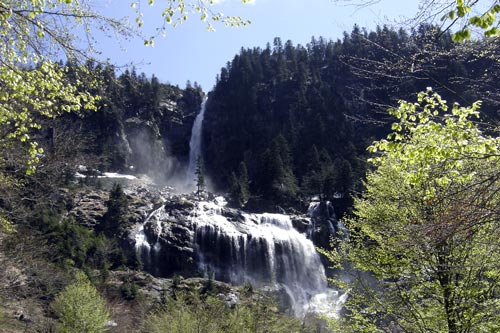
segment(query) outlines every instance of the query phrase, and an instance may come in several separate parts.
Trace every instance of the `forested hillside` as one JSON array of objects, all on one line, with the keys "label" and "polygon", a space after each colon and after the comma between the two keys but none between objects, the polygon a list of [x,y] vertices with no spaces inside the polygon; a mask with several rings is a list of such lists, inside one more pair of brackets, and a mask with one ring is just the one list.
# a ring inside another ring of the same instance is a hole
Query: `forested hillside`
[{"label": "forested hillside", "polygon": [[[316,196],[335,202],[337,213],[341,215],[350,208],[352,195],[361,189],[361,182],[366,171],[366,149],[373,140],[382,138],[390,131],[392,121],[386,111],[401,99],[410,99],[415,93],[431,86],[447,100],[467,105],[481,97],[484,120],[492,125],[498,119],[497,46],[490,41],[478,41],[461,44],[453,43],[450,34],[430,25],[422,25],[415,31],[396,30],[385,26],[370,32],[356,27],[337,41],[314,37],[305,47],[277,38],[265,48],[242,49],[220,72],[213,90],[209,94],[203,126],[202,150],[204,167],[216,191],[229,193],[235,205],[257,210],[269,209],[277,205],[302,209],[309,199]],[[42,144],[52,146],[48,151],[67,150],[68,142],[74,142],[70,155],[78,155],[81,163],[102,171],[123,171],[148,174],[161,182],[176,185],[184,175],[189,155],[189,142],[192,124],[199,111],[204,94],[199,86],[188,82],[184,90],[161,82],[154,76],[148,78],[132,69],[117,75],[113,67],[90,63],[85,66],[96,75],[99,84],[90,90],[103,98],[98,102],[98,112],[86,111],[65,115],[44,128]],[[65,65],[70,71],[77,72],[70,63]]]},{"label": "forested hillside", "polygon": [[[62,126],[73,124],[69,135],[81,135],[88,144],[84,150],[98,160],[96,167],[103,171],[125,171],[155,175],[162,181],[169,177],[185,163],[189,153],[189,140],[192,124],[201,104],[203,93],[198,85],[187,82],[185,89],[160,82],[154,75],[150,79],[143,73],[137,74],[135,69],[127,70],[118,75],[113,67],[90,62],[86,64],[99,83],[94,92],[101,96],[97,112],[90,111],[78,114],[68,114],[59,120]],[[72,64],[66,64],[71,68]],[[58,129],[54,128],[56,134]]]},{"label": "forested hillside", "polygon": [[[221,71],[214,89],[209,96],[204,127],[204,158],[208,172],[220,188],[229,189],[238,203],[248,200],[248,194],[241,190],[240,178],[248,179],[250,194],[285,205],[320,194],[326,199],[335,201],[338,212],[344,212],[350,204],[349,198],[360,186],[366,170],[366,148],[375,139],[381,139],[389,132],[392,121],[386,111],[401,99],[409,99],[417,92],[431,86],[447,100],[467,105],[480,98],[484,100],[481,111],[487,115],[485,121],[494,122],[498,119],[498,84],[496,79],[498,63],[494,59],[499,50],[495,43],[473,42],[462,44],[453,43],[449,32],[442,32],[437,27],[422,25],[416,31],[395,30],[385,26],[369,32],[355,26],[351,33],[345,33],[343,39],[329,40],[322,37],[314,38],[305,47],[277,38],[265,48],[242,49]],[[245,169],[249,176],[241,174]]]}]

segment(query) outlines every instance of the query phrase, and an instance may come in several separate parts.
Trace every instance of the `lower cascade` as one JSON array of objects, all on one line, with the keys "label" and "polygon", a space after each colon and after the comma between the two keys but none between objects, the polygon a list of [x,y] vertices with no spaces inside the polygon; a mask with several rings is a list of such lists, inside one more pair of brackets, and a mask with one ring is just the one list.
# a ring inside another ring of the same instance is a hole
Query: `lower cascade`
[{"label": "lower cascade", "polygon": [[226,207],[220,198],[211,202],[207,201],[191,203],[189,214],[181,217],[178,206],[174,207],[162,206],[154,210],[136,230],[133,235],[137,252],[141,257],[145,268],[155,275],[167,275],[180,269],[183,261],[192,263],[198,271],[211,278],[237,285],[248,283],[257,288],[272,287],[282,291],[287,295],[285,303],[296,316],[302,317],[311,312],[319,313],[335,317],[345,296],[328,287],[324,267],[312,241],[307,238],[306,233],[302,233],[293,228],[291,217],[283,214],[250,214]]}]

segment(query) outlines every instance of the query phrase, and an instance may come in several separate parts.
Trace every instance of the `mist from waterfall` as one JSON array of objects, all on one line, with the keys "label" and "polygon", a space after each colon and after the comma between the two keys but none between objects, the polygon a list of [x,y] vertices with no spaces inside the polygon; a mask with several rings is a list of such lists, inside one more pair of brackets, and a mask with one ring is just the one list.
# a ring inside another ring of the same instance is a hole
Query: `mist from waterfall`
[{"label": "mist from waterfall", "polygon": [[189,161],[188,167],[186,173],[186,186],[190,189],[194,189],[195,185],[195,175],[197,163],[197,159],[202,157],[202,128],[205,112],[207,99],[205,98],[201,104],[200,111],[197,115],[193,124],[189,146],[190,146]]}]

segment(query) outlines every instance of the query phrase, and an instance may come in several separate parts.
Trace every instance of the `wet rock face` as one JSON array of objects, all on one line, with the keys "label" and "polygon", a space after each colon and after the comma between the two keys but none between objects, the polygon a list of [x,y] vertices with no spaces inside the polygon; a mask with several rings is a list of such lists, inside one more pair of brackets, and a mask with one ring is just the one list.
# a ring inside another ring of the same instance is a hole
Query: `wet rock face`
[{"label": "wet rock face", "polygon": [[310,231],[311,225],[311,221],[309,218],[302,216],[292,216],[291,219],[293,227],[298,231],[302,233],[307,233],[309,229]]},{"label": "wet rock face", "polygon": [[192,239],[193,232],[191,223],[185,217],[189,215],[179,215],[170,220],[162,221],[160,234],[156,236],[156,242],[152,252],[153,256],[152,258],[155,262],[149,263],[149,269],[156,275],[166,277],[170,277],[176,274],[181,274],[187,276],[194,276],[198,275],[198,268],[196,262],[194,246]]},{"label": "wet rock face", "polygon": [[[249,277],[244,271],[251,271],[254,281],[277,279],[287,274],[288,267],[292,262],[281,262],[282,258],[294,258],[299,255],[289,253],[288,243],[278,238],[289,233],[293,229],[310,239],[316,246],[328,249],[332,235],[338,237],[340,227],[330,204],[326,203],[317,203],[311,206],[308,215],[292,215],[287,217],[288,225],[274,236],[267,234],[275,229],[265,229],[266,218],[276,218],[279,214],[248,214],[236,209],[225,207],[223,203],[216,204],[216,198],[210,194],[204,194],[202,198],[213,206],[200,209],[198,197],[194,195],[173,195],[154,188],[130,185],[125,190],[128,201],[128,211],[126,220],[120,227],[118,236],[128,255],[138,254],[145,270],[158,277],[171,277],[175,275],[193,276],[210,275],[214,278],[235,283],[245,283]],[[108,191],[94,190],[87,190],[74,194],[73,199],[73,206],[69,213],[76,220],[89,227],[97,228],[107,210],[106,203],[109,197]],[[328,266],[328,262],[321,258],[324,266]],[[273,262],[272,254],[277,257]]]},{"label": "wet rock face", "polygon": [[[309,301],[315,295],[328,293],[324,268],[326,264],[316,251],[315,245],[328,249],[330,235],[336,235],[340,227],[328,203],[312,205],[308,215],[289,215],[273,213],[252,214],[224,206],[225,202],[209,194],[204,194],[201,202],[196,195],[176,195],[153,188],[129,185],[124,191],[128,200],[127,218],[119,226],[116,237],[122,241],[126,255],[140,258],[144,270],[157,278],[170,278],[180,275],[187,277],[205,276],[215,280],[236,284],[250,284],[257,288],[268,285],[279,286],[283,291],[279,301],[297,315],[302,316],[308,311]],[[109,195],[107,191],[94,190],[80,194],[71,211],[82,222],[94,228],[107,210],[106,205]]]},{"label": "wet rock face", "polygon": [[193,227],[190,216],[194,206],[194,201],[181,196],[174,196],[169,198],[161,205],[155,209],[144,219],[144,223],[140,226],[136,225],[137,230],[132,230],[130,236],[137,252],[138,251],[145,270],[156,276],[167,277],[171,277],[177,274],[181,274],[187,276],[195,276],[199,275],[195,254],[195,246],[193,243]]}]

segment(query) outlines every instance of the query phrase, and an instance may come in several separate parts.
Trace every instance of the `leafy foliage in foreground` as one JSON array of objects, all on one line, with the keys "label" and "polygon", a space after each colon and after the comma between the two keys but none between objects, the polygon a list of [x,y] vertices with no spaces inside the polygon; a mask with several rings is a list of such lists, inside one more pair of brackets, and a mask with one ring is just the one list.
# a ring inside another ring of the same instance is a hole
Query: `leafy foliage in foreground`
[{"label": "leafy foliage in foreground", "polygon": [[58,317],[58,324],[55,330],[60,333],[72,333],[76,332],[95,333],[100,333],[106,331],[106,325],[110,317],[109,311],[105,301],[88,279],[83,273],[79,273],[74,283],[66,287],[56,298],[52,304],[52,308]]},{"label": "leafy foliage in foreground", "polygon": [[429,90],[419,94],[417,103],[401,101],[399,107],[390,112],[399,120],[393,126],[394,131],[388,139],[375,142],[370,150],[381,153],[373,159],[377,169],[367,175],[365,195],[355,201],[354,217],[347,222],[352,233],[350,242],[329,253],[329,258],[340,267],[344,265],[351,276],[347,281],[334,281],[351,293],[345,307],[348,315],[333,324],[349,332],[382,332],[398,330],[416,332],[491,332],[499,330],[500,302],[500,234],[498,209],[500,184],[498,164],[499,140],[483,133],[474,120],[478,115],[479,102],[470,107],[449,106],[438,95]]},{"label": "leafy foliage in foreground", "polygon": [[[220,12],[216,12],[212,6],[217,3],[212,0],[198,0],[194,1],[188,0],[169,0],[162,2],[161,14],[164,24],[158,28],[165,36],[170,25],[176,27],[188,20],[191,15],[198,16],[201,21],[206,22],[206,30],[211,32],[215,31],[213,23],[220,23],[227,27],[238,27],[250,25],[251,21],[244,19],[240,16],[226,15]],[[131,7],[135,9],[136,13],[136,23],[140,28],[143,24],[143,14],[141,11],[141,4],[147,1],[136,0],[131,3]],[[154,45],[155,35],[144,40],[144,45]],[[241,0],[242,4],[251,3],[253,0]],[[147,0],[149,6],[154,6],[154,0]]]},{"label": "leafy foliage in foreground", "polygon": [[456,0],[454,5],[447,15],[443,16],[442,21],[450,20],[452,25],[458,22],[462,23],[461,29],[453,34],[453,41],[460,42],[471,39],[471,27],[475,27],[481,29],[485,37],[498,37],[500,34],[498,27],[499,20],[497,16],[500,12],[500,4],[496,1],[492,1],[489,7],[484,11],[479,14],[475,14],[471,15],[474,6],[477,6],[478,1],[472,1]]},{"label": "leafy foliage in foreground", "polygon": [[238,304],[232,309],[222,300],[214,296],[195,293],[185,293],[179,292],[173,298],[169,298],[164,306],[145,319],[143,332],[154,333],[170,332],[175,333],[201,333],[224,332],[232,333],[249,332],[259,333],[268,332],[305,332],[299,320],[281,315],[277,311],[274,305],[269,300],[262,298],[253,305]]}]

